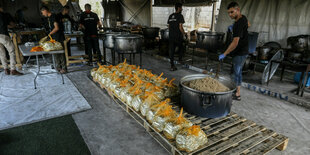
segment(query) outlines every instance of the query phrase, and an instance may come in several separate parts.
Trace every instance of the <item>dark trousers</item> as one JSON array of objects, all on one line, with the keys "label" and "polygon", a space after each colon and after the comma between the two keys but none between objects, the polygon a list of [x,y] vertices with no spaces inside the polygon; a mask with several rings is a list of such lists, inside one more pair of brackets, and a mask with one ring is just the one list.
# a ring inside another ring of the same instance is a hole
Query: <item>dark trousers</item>
[{"label": "dark trousers", "polygon": [[181,62],[182,60],[182,58],[184,53],[184,49],[183,42],[181,40],[177,41],[173,40],[170,40],[169,43],[169,54],[171,66],[175,65],[174,64],[174,56],[176,48],[177,47],[178,47],[179,59]]},{"label": "dark trousers", "polygon": [[102,58],[99,46],[99,41],[98,37],[85,37],[85,49],[88,49],[86,50],[89,58],[89,62],[92,62],[92,58],[93,50],[95,54],[96,52],[99,61],[101,64],[101,56]]}]

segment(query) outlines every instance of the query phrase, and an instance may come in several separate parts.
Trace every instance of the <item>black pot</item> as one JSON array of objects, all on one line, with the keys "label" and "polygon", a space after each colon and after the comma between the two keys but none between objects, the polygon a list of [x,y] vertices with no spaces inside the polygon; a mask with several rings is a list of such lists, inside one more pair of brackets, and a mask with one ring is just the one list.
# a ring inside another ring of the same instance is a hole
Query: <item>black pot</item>
[{"label": "black pot", "polygon": [[142,27],[142,31],[145,39],[153,39],[159,36],[159,32],[160,28],[156,27],[144,27],[143,29]]},{"label": "black pot", "polygon": [[197,39],[196,44],[197,48],[202,48],[207,50],[211,52],[216,52],[222,48],[223,46],[223,41],[225,33],[219,32],[197,32]]},{"label": "black pot", "polygon": [[162,41],[163,40],[169,40],[169,29],[168,28],[166,29],[161,29],[160,31]]},{"label": "black pot", "polygon": [[290,51],[288,54],[288,59],[296,61],[302,61],[303,57],[303,54],[301,53]]},{"label": "black pot", "polygon": [[290,48],[296,51],[297,52],[303,52],[307,50],[309,45],[308,46],[309,38],[308,40],[309,36],[307,35],[301,35],[297,36],[293,36],[288,38],[287,41],[288,48]]},{"label": "black pot", "polygon": [[271,47],[265,46],[261,46],[263,47],[259,47],[258,56],[259,60],[268,60],[269,58],[269,54],[272,49]]},{"label": "black pot", "polygon": [[263,45],[264,46],[271,47],[273,49],[281,49],[281,45],[277,42],[268,42]]},{"label": "black pot", "polygon": [[184,77],[180,80],[181,100],[181,105],[184,109],[186,112],[203,117],[212,118],[223,117],[230,113],[231,108],[232,104],[232,95],[235,90],[235,85],[229,80],[222,77],[219,78],[219,81],[229,88],[230,90],[226,92],[222,92],[210,93],[198,91],[188,87],[188,86],[184,85],[184,82],[190,81],[192,80],[204,78],[209,75],[201,74],[196,74],[192,75],[189,75]]}]

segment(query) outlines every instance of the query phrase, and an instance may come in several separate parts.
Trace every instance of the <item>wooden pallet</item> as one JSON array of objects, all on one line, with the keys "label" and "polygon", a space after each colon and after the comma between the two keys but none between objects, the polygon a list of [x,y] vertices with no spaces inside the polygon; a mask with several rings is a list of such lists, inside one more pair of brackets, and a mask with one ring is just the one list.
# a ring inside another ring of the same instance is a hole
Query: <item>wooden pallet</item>
[{"label": "wooden pallet", "polygon": [[[147,131],[159,144],[171,154],[189,155],[194,154],[204,154],[208,155],[225,154],[229,155],[234,154],[266,154],[276,148],[281,151],[286,149],[288,142],[288,138],[273,131],[263,126],[255,124],[256,123],[238,115],[232,112],[225,117],[213,119],[199,117],[185,113],[185,117],[189,120],[194,124],[199,125],[204,131],[207,135],[208,139],[208,143],[194,151],[189,153],[182,151],[178,150],[174,141],[168,141],[163,134],[156,131],[151,124],[149,124],[145,117],[123,102],[116,96],[111,92],[95,81],[95,84],[101,88],[109,94],[114,101],[116,103],[123,109]],[[180,109],[177,105],[173,105],[173,109],[178,112]],[[89,76],[91,79],[93,78]]]}]

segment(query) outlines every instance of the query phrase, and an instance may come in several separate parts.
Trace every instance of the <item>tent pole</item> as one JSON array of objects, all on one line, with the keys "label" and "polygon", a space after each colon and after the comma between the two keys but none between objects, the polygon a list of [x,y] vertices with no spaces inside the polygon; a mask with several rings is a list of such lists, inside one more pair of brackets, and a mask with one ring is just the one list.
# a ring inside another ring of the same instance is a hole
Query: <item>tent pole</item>
[{"label": "tent pole", "polygon": [[213,33],[215,30],[215,17],[216,5],[216,1],[213,1],[213,6],[212,13],[212,17],[211,30]]}]

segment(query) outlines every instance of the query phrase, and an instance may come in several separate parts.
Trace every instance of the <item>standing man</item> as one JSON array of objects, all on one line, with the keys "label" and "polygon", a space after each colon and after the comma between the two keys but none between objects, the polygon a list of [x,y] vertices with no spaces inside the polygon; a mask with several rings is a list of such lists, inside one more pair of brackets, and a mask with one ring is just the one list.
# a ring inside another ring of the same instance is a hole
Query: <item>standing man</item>
[{"label": "standing man", "polygon": [[[11,22],[13,21],[8,21],[7,15],[5,14],[3,9],[1,5],[0,8],[0,59],[4,69],[6,75],[10,75],[8,74],[15,75],[24,75],[16,70],[15,50],[14,47],[13,42],[12,42],[8,32],[8,28],[13,28],[14,26],[15,25]],[[10,67],[11,71],[9,70],[7,60],[5,48],[7,49],[9,54],[10,60]]]},{"label": "standing man", "polygon": [[92,50],[94,50],[97,54],[97,58],[98,56],[99,63],[101,63],[101,54],[99,46],[98,31],[98,27],[101,27],[97,13],[91,12],[91,5],[89,4],[85,4],[85,12],[82,13],[80,19],[80,28],[83,30],[84,34],[85,47],[89,58],[89,60],[88,64],[91,65],[92,65]]},{"label": "standing man", "polygon": [[169,55],[170,57],[171,69],[169,70],[173,71],[177,70],[177,69],[174,63],[174,55],[176,47],[178,47],[179,51],[179,60],[182,61],[182,58],[184,49],[183,44],[183,40],[186,36],[186,35],[183,28],[183,24],[185,23],[183,15],[181,14],[182,10],[182,5],[181,3],[177,3],[176,2],[175,7],[176,12],[170,15],[167,23],[169,24]]},{"label": "standing man", "polygon": [[[51,13],[48,7],[44,6],[42,6],[40,10],[43,16],[46,17],[44,23],[45,23],[45,27],[48,34],[49,35],[54,39],[59,42],[63,45],[63,43],[65,39],[63,30],[61,27],[62,22],[57,19],[55,14]],[[67,73],[67,69],[65,59],[64,53],[60,54],[56,54],[56,58],[55,56],[56,62],[56,68],[61,74]]]},{"label": "standing man", "polygon": [[26,26],[26,24],[27,24],[25,19],[24,16],[24,12],[28,10],[29,9],[25,6],[21,7],[23,8],[17,10],[16,13],[16,20],[19,25]]},{"label": "standing man", "polygon": [[245,16],[241,14],[239,5],[235,2],[231,2],[227,7],[228,13],[230,17],[231,18],[235,20],[235,22],[232,29],[233,36],[233,40],[228,47],[224,53],[219,56],[219,60],[223,60],[228,54],[231,54],[232,58],[233,67],[234,73],[234,81],[237,87],[236,93],[233,95],[233,99],[240,101],[241,99],[240,91],[242,80],[242,68],[247,57],[248,53],[248,32],[247,30],[249,26],[249,22]]},{"label": "standing man", "polygon": [[[60,30],[64,32],[65,31],[66,31],[65,23],[67,23],[68,25],[69,21],[71,26],[74,24],[74,20],[69,16],[70,7],[66,5],[67,6],[64,6],[61,12],[56,15],[57,21],[59,21],[62,23],[59,26]],[[67,44],[68,55],[71,56],[71,52],[70,41],[68,41]],[[71,28],[72,27],[69,27],[67,31],[71,32]]]}]

